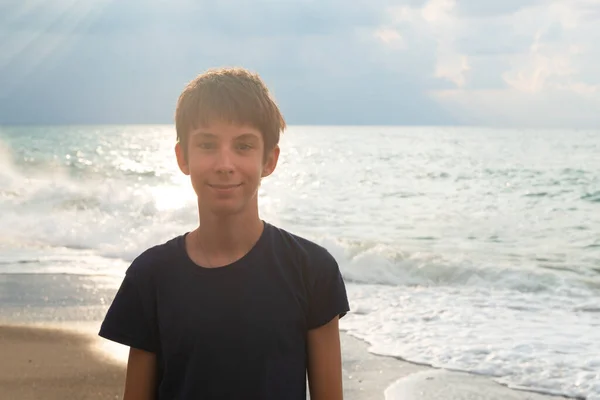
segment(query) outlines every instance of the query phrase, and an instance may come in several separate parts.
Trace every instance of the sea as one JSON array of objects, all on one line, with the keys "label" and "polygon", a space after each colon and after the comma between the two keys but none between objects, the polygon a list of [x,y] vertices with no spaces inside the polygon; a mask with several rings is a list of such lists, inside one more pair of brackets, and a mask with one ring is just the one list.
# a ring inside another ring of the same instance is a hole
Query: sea
[{"label": "sea", "polygon": [[[346,283],[352,311],[340,321],[342,330],[367,342],[371,352],[436,367],[482,374],[510,387],[593,400],[600,400],[600,130],[571,130],[501,129],[466,127],[291,126],[282,136],[280,162],[274,174],[264,180],[258,194],[262,219],[322,244],[336,257]],[[143,250],[197,226],[196,199],[186,176],[179,172],[174,155],[175,131],[172,125],[130,126],[42,126],[0,127],[0,320],[13,322],[100,321],[131,261]]]}]

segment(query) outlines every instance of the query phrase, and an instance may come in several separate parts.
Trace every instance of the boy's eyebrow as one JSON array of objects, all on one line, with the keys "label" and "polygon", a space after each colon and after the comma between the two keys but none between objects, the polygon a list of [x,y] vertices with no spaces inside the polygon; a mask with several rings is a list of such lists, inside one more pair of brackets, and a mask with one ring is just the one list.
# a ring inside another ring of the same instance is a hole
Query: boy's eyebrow
[{"label": "boy's eyebrow", "polygon": [[245,133],[236,137],[236,140],[256,139],[258,139],[258,137],[256,134],[252,133]]},{"label": "boy's eyebrow", "polygon": [[[217,136],[219,136],[209,132],[204,132],[200,131],[198,132],[194,132],[191,136],[197,137],[201,137],[211,139],[217,138]],[[235,137],[235,140],[243,140],[254,139],[254,140],[258,139],[258,135],[257,135],[253,133],[244,133],[240,135]]]},{"label": "boy's eyebrow", "polygon": [[217,136],[213,134],[208,132],[195,132],[191,135],[194,136],[199,136],[213,138]]}]

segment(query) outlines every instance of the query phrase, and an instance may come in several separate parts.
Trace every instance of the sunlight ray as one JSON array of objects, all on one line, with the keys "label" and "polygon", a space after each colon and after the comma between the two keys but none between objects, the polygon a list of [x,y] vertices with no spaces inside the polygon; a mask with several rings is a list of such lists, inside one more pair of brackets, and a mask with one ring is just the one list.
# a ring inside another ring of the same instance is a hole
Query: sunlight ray
[{"label": "sunlight ray", "polygon": [[[8,96],[33,74],[39,71],[41,66],[58,62],[81,38],[81,33],[94,22],[103,10],[112,0],[100,0],[91,2],[83,0],[69,0],[58,2],[60,6],[55,8],[52,13],[43,13],[48,16],[35,27],[21,29],[17,32],[11,32],[12,41],[8,42],[0,57],[0,74],[10,68],[19,72],[7,82],[3,82],[3,95]],[[33,16],[39,7],[45,7],[39,2],[31,1],[22,6],[9,18],[15,26],[15,22]]]}]

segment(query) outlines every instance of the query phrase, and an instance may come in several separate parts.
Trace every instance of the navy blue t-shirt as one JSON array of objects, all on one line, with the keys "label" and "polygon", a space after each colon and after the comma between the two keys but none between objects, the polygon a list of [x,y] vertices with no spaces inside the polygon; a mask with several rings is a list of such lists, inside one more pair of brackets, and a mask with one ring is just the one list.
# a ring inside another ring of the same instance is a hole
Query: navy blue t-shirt
[{"label": "navy blue t-shirt", "polygon": [[196,265],[189,257],[185,248],[185,234],[142,252],[131,264],[102,324],[99,336],[132,347],[156,353],[158,366],[157,400],[201,400],[306,400],[307,331],[330,322],[335,316],[343,317],[349,310],[345,286],[337,263],[330,253],[319,245],[265,222],[263,232],[254,247],[240,260],[221,268],[206,268]]}]

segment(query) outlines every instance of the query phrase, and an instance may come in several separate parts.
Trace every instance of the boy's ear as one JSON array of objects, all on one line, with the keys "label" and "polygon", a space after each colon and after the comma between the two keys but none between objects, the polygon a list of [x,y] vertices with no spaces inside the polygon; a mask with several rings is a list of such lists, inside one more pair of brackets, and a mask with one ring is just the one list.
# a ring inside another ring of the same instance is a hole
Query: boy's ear
[{"label": "boy's ear", "polygon": [[177,142],[175,146],[175,151],[178,164],[180,169],[185,175],[189,175],[190,174],[189,169],[189,167],[187,159],[187,155],[184,148],[183,147],[180,142]]},{"label": "boy's ear", "polygon": [[266,177],[272,174],[276,168],[280,152],[280,148],[277,144],[272,150],[270,150],[266,158],[262,171],[262,177]]}]

